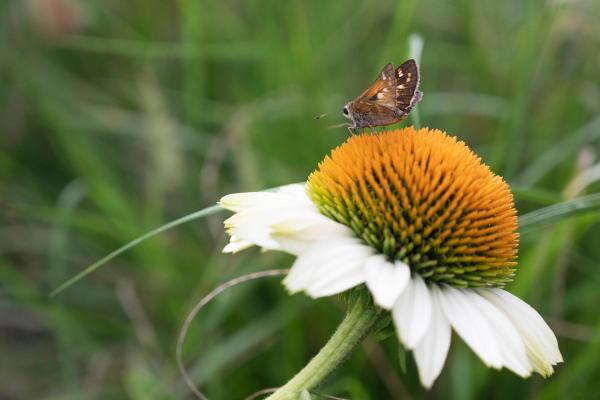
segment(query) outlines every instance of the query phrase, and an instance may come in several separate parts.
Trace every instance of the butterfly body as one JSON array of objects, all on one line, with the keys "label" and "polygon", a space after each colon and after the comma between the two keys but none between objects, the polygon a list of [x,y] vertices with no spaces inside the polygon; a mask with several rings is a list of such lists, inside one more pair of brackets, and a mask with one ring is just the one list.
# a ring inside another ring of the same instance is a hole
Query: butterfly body
[{"label": "butterfly body", "polygon": [[396,69],[390,63],[385,66],[375,82],[356,99],[346,104],[342,113],[353,122],[349,126],[350,132],[360,129],[393,124],[403,120],[422,97],[422,93],[418,90],[420,77],[418,67],[415,61],[411,59],[405,62]]}]

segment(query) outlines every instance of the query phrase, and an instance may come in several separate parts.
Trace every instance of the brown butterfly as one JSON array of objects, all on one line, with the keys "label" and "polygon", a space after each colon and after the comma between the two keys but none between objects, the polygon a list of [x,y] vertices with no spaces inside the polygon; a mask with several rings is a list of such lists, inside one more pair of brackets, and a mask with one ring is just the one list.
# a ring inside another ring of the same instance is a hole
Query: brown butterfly
[{"label": "brown butterfly", "polygon": [[385,66],[376,81],[357,98],[346,104],[342,113],[353,122],[347,127],[353,133],[358,129],[394,124],[404,119],[415,105],[422,97],[422,92],[418,91],[420,79],[418,66],[415,60],[411,59],[406,61],[395,70],[391,62]]}]

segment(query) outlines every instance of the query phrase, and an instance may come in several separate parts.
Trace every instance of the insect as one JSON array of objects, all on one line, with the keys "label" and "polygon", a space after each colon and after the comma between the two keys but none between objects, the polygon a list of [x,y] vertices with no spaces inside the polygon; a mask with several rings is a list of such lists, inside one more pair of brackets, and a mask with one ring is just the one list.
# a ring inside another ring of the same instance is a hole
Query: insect
[{"label": "insect", "polygon": [[368,127],[372,129],[373,127],[393,124],[404,119],[415,105],[422,97],[422,92],[418,91],[420,78],[418,65],[415,60],[409,59],[395,69],[391,63],[387,64],[383,69],[375,82],[353,101],[347,103],[343,109],[343,114],[353,122],[347,126],[351,133],[355,133],[357,129]]}]

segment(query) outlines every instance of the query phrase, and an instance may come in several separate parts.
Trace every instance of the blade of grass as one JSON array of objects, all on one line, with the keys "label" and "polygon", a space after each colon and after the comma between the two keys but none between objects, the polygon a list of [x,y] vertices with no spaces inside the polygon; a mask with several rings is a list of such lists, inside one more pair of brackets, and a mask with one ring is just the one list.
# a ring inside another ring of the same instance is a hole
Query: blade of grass
[{"label": "blade of grass", "polygon": [[522,228],[531,228],[539,225],[548,224],[554,222],[580,214],[593,211],[600,210],[600,193],[594,194],[567,201],[533,211],[524,215],[519,218],[519,226]]},{"label": "blade of grass", "polygon": [[[84,184],[77,179],[67,184],[58,197],[56,208],[61,218],[55,222],[50,237],[48,256],[48,279],[53,287],[64,279],[69,251],[71,228],[68,222],[86,195],[87,190]],[[59,349],[57,353],[58,359],[58,364],[64,384],[65,389],[72,394],[74,399],[80,399],[84,397],[81,387],[78,382],[77,354],[72,345],[73,337],[72,321],[63,302],[57,301],[54,305],[55,309],[53,321],[58,332],[63,333],[56,336],[56,343]]]},{"label": "blade of grass", "polygon": [[53,43],[57,47],[76,51],[132,57],[149,58],[167,58],[188,59],[197,57],[198,52],[202,51],[209,58],[221,60],[251,60],[256,59],[263,49],[252,43],[207,43],[202,45],[191,43],[176,43],[110,38],[104,38],[88,36],[71,35],[64,39]]},{"label": "blade of grass", "polygon": [[532,162],[528,163],[528,167],[524,171],[519,178],[519,182],[528,185],[534,184],[540,180],[547,174],[562,162],[570,157],[585,145],[599,139],[600,137],[600,116],[587,123],[576,131],[565,135],[565,139],[557,143],[538,158]]},{"label": "blade of grass", "polygon": [[416,9],[419,2],[411,0],[395,4],[395,9],[386,12],[394,14],[393,22],[385,38],[385,45],[380,47],[381,48],[379,61],[375,67],[377,69],[391,61],[398,64],[404,60],[397,60],[399,51],[406,52],[408,43],[408,38],[412,23],[416,13]]},{"label": "blade of grass", "polygon": [[425,114],[429,116],[436,115],[450,115],[477,116],[487,117],[497,119],[501,119],[509,109],[509,102],[500,97],[487,94],[471,92],[462,92],[450,91],[446,92],[438,91],[426,91],[427,101],[422,106]]},{"label": "blade of grass", "polygon": [[140,243],[158,234],[175,227],[193,220],[205,217],[223,211],[220,207],[215,205],[195,212],[170,222],[144,234],[117,249],[95,263],[89,266],[82,271],[63,283],[51,292],[50,296],[53,297],[60,293],[96,270],[100,267],[124,252]]},{"label": "blade of grass", "polygon": [[182,64],[182,76],[183,90],[182,94],[183,108],[187,120],[189,120],[194,128],[200,130],[201,124],[197,110],[197,104],[205,97],[207,86],[205,55],[204,48],[197,45],[201,44],[205,44],[207,23],[203,9],[206,5],[194,0],[185,0],[180,2],[181,24],[181,40],[186,49],[186,55],[187,59]]},{"label": "blade of grass", "polygon": [[550,206],[560,202],[563,198],[557,193],[547,190],[541,188],[533,187],[526,187],[524,186],[511,184],[510,186],[513,193],[517,201],[526,201],[538,204],[542,206]]}]

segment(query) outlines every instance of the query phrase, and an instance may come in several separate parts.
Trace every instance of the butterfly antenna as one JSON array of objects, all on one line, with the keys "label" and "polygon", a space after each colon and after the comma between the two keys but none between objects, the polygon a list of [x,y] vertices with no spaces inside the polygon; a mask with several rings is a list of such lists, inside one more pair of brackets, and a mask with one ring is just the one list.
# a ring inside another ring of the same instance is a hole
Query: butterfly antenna
[{"label": "butterfly antenna", "polygon": [[322,113],[324,114],[321,114],[317,116],[315,116],[315,120],[318,120],[328,115],[327,113]]},{"label": "butterfly antenna", "polygon": [[327,129],[336,129],[342,127],[346,127],[351,126],[347,123],[342,123],[340,124],[332,125],[327,127]]}]

